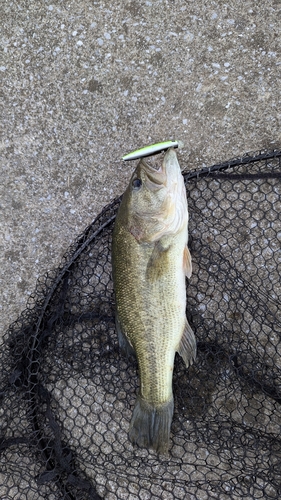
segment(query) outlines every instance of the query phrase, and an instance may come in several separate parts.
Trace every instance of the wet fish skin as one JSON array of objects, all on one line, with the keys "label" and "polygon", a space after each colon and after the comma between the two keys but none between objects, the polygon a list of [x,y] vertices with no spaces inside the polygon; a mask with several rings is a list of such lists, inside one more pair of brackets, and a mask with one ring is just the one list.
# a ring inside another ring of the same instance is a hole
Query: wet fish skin
[{"label": "wet fish skin", "polygon": [[142,159],[138,165],[125,192],[116,218],[113,236],[112,258],[114,287],[116,300],[116,326],[120,347],[127,354],[135,353],[138,362],[140,382],[140,387],[130,425],[129,436],[132,443],[143,447],[155,449],[159,453],[167,453],[174,406],[172,388],[172,380],[175,352],[179,352],[188,367],[194,361],[196,353],[196,344],[193,332],[186,319],[186,299],[185,276],[191,277],[191,259],[187,244],[188,213],[185,188],[183,179],[174,149],[169,149],[165,155],[162,167],[158,170],[151,167]]}]

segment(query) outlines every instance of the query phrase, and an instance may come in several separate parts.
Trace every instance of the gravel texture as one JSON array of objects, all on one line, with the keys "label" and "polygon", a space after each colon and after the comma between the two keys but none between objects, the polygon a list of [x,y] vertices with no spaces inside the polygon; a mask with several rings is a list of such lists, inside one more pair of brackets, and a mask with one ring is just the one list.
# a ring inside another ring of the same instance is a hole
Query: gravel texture
[{"label": "gravel texture", "polygon": [[120,157],[131,150],[153,142],[174,138],[183,140],[186,146],[179,154],[181,165],[194,169],[233,157],[249,151],[280,146],[280,79],[281,67],[280,44],[280,0],[253,1],[245,0],[216,1],[166,0],[117,2],[80,0],[46,2],[41,0],[3,1],[1,5],[3,51],[0,66],[3,88],[0,197],[1,293],[0,302],[3,330],[16,318],[34,289],[37,278],[57,265],[68,246],[105,205],[124,190],[134,163],[122,164]]}]

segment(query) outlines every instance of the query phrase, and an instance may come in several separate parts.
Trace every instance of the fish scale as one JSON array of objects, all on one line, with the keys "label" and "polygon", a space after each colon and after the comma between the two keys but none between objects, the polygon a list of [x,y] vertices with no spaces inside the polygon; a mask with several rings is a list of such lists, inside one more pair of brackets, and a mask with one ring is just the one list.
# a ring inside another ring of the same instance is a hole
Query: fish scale
[{"label": "fish scale", "polygon": [[181,354],[187,366],[194,361],[196,349],[195,337],[185,317],[186,300],[185,276],[191,274],[191,260],[187,245],[187,237],[188,214],[185,187],[176,155],[172,148],[165,155],[162,167],[156,170],[142,160],[137,167],[123,196],[114,226],[112,257],[114,286],[116,302],[116,325],[120,346],[127,354],[134,353],[137,358],[139,368],[140,386],[130,426],[129,436],[132,443],[140,446],[153,448],[160,453],[167,453],[173,410],[172,380],[175,354],[176,350]]}]

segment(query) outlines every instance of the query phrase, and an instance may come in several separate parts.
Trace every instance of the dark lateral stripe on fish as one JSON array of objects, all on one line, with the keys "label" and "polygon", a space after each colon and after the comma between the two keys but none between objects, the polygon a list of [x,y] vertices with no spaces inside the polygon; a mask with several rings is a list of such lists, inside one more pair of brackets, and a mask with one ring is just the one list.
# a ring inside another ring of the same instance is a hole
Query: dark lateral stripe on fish
[{"label": "dark lateral stripe on fish", "polygon": [[172,147],[177,148],[182,148],[184,144],[180,141],[164,141],[166,142],[162,142],[154,144],[149,145],[129,153],[122,157],[122,160],[126,161],[131,160],[133,160],[150,156],[154,155],[167,150]]}]

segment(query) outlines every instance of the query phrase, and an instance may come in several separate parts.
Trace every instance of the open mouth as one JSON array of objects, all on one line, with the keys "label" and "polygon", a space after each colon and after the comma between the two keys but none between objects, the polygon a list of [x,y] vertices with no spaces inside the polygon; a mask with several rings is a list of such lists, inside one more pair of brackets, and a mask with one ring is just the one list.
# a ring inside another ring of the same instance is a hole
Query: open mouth
[{"label": "open mouth", "polygon": [[155,170],[160,170],[163,162],[164,154],[162,155],[163,154],[159,155],[160,154],[141,159],[142,163],[147,166]]},{"label": "open mouth", "polygon": [[159,158],[157,162],[155,161],[151,163],[151,158],[149,162],[149,164],[146,159],[141,161],[145,171],[148,180],[154,184],[158,186],[162,185],[166,185],[166,172],[162,161],[162,163],[159,162]]}]

